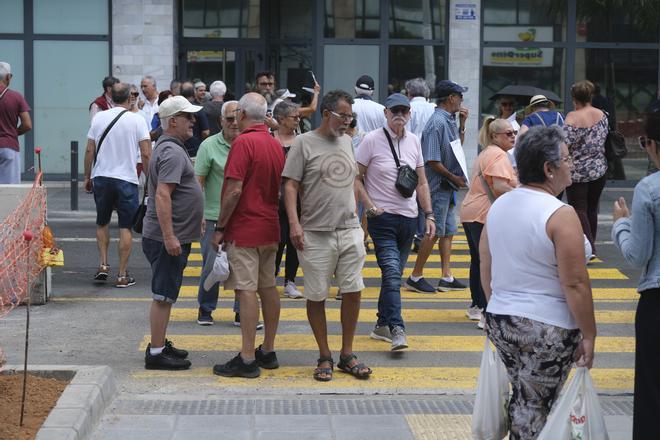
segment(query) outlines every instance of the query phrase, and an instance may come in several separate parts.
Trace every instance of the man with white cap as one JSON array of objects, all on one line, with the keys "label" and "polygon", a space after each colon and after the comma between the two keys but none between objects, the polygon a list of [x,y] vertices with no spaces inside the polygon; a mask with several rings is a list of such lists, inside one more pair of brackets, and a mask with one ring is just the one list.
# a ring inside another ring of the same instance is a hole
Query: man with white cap
[{"label": "man with white cap", "polygon": [[[18,136],[25,134],[32,129],[32,122],[29,114],[30,108],[21,94],[8,88],[12,77],[10,63],[0,62],[0,184],[18,184],[21,180],[21,169]],[[15,125],[19,119],[21,125]]]},{"label": "man with white cap", "polygon": [[163,101],[159,107],[159,114],[164,133],[156,143],[148,169],[148,191],[150,195],[144,220],[142,245],[144,253],[152,268],[152,300],[150,313],[151,339],[145,354],[145,369],[177,370],[190,368],[191,362],[185,359],[189,352],[174,347],[166,338],[166,332],[172,306],[177,300],[192,243],[200,237],[204,203],[201,188],[195,177],[193,165],[184,144],[185,140],[191,137],[195,118],[194,113],[199,112],[203,107],[194,105],[182,96],[174,96]]},{"label": "man with white cap", "polygon": [[[362,194],[368,220],[368,230],[374,242],[376,258],[382,274],[376,326],[369,336],[374,339],[390,342],[392,351],[408,348],[404,323],[401,313],[401,278],[407,259],[417,224],[418,200],[425,217],[424,234],[429,237],[435,235],[435,224],[424,166],[424,161],[419,138],[405,128],[410,119],[411,105],[407,97],[399,93],[394,93],[385,100],[387,125],[381,129],[372,131],[364,137],[356,154],[360,176],[358,188],[364,180],[365,190]],[[417,187],[410,193],[402,194],[397,190],[398,164],[408,167],[417,174]]]},{"label": "man with white cap", "polygon": [[387,122],[384,115],[384,106],[374,101],[372,97],[374,90],[374,79],[368,75],[362,75],[357,80],[355,86],[355,91],[356,95],[352,107],[353,113],[357,114],[357,124],[358,132],[362,132],[367,133],[371,131],[385,126]]}]

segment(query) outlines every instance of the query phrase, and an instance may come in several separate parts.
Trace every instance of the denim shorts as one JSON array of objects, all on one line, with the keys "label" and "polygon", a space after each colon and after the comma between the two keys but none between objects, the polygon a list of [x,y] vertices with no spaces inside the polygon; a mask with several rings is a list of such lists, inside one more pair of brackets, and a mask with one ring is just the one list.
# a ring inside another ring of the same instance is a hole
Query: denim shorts
[{"label": "denim shorts", "polygon": [[167,253],[164,243],[158,241],[143,237],[142,242],[143,252],[151,265],[152,273],[151,287],[154,300],[167,302],[173,304],[175,303],[178,297],[183,277],[183,272],[187,264],[188,257],[191,249],[191,244],[181,244],[182,252],[179,256],[173,256]]},{"label": "denim shorts", "polygon": [[439,190],[431,193],[431,198],[433,211],[436,221],[436,236],[441,237],[452,236],[456,234],[457,230],[457,225],[455,215],[454,190]]},{"label": "denim shorts", "polygon": [[119,228],[131,229],[139,204],[138,189],[138,185],[123,180],[107,177],[100,176],[93,179],[93,191],[97,214],[96,224],[100,226],[104,226],[110,223],[113,209],[116,209],[118,214],[118,222]]}]

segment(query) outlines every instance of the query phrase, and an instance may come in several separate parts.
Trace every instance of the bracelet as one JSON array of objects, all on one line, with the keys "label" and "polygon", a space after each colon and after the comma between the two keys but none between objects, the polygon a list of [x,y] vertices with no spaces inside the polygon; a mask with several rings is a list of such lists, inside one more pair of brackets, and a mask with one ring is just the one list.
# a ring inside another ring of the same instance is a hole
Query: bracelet
[{"label": "bracelet", "polygon": [[459,132],[460,134],[464,134],[466,130],[466,128],[465,127],[461,128],[459,126]]},{"label": "bracelet", "polygon": [[225,227],[222,227],[216,226],[214,229],[215,232],[223,232],[225,231]]},{"label": "bracelet", "polygon": [[435,217],[432,215],[430,215],[426,217],[426,220],[430,220],[434,222],[436,221]]},{"label": "bracelet", "polygon": [[424,212],[424,215],[427,217],[432,216],[435,214],[431,211],[429,212]]}]

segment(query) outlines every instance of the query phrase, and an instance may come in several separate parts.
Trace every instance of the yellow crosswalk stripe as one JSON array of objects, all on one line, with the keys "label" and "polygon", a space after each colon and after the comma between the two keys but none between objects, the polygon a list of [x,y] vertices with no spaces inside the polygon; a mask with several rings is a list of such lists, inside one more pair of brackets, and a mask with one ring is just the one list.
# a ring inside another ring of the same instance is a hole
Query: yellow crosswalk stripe
[{"label": "yellow crosswalk stripe", "polygon": [[[407,335],[407,340],[411,351],[418,352],[482,352],[484,345],[484,336],[467,336],[445,335],[441,336],[419,335]],[[236,351],[241,345],[241,335],[173,335],[167,336],[176,345],[194,351]],[[318,347],[311,332],[308,334],[278,334],[276,340],[276,350],[280,351],[289,350],[300,350],[317,351]],[[596,353],[633,353],[635,349],[635,342],[634,337],[601,336],[596,338]],[[356,352],[389,351],[389,344],[371,339],[365,335],[356,335],[353,346]],[[336,348],[341,347],[341,335],[328,335],[329,346]],[[145,335],[138,349],[143,352],[146,348],[151,336]]]},{"label": "yellow crosswalk stripe", "polygon": [[[409,291],[403,288],[401,290],[401,298],[405,300],[417,300],[433,302],[437,302],[457,300],[467,300],[471,299],[470,293],[469,289],[447,292],[439,292],[432,294],[426,294]],[[628,300],[635,301],[640,298],[635,288],[592,288],[593,299],[599,301],[613,301]],[[197,298],[198,292],[198,285],[184,285],[181,288],[179,298]],[[366,287],[362,292],[362,299],[379,299],[380,287]],[[220,298],[234,298],[234,291],[225,291],[221,289],[220,294]],[[333,298],[336,292],[336,288],[332,287],[330,291],[330,297]],[[299,291],[304,292],[304,286],[298,286]],[[282,294],[282,289],[281,287],[277,289]]]},{"label": "yellow crosswalk stripe", "polygon": [[[468,320],[463,309],[404,309],[401,314],[406,323],[462,323],[473,322]],[[633,324],[635,311],[620,310],[596,310],[595,315],[597,324]],[[184,321],[189,322],[196,321],[198,308],[178,308],[174,307],[171,313],[171,321]],[[307,316],[305,308],[281,308],[280,321],[302,321],[307,322]],[[361,308],[359,323],[373,323],[377,309],[371,308]],[[225,308],[214,311],[214,319],[221,321],[232,321],[234,316],[233,311]],[[327,322],[340,322],[340,310],[336,308],[327,308],[326,313]]]},{"label": "yellow crosswalk stripe", "polygon": [[[450,261],[453,263],[470,263],[470,254],[452,254]],[[188,262],[202,262],[202,257],[201,253],[191,253],[188,258]],[[441,262],[439,254],[433,254],[429,256],[427,261],[434,263],[440,263]],[[374,253],[370,253],[366,255],[365,262],[378,262]],[[408,264],[414,264],[416,256],[412,253],[408,258]],[[282,263],[283,265],[287,258],[283,258]]]},{"label": "yellow crosswalk stripe", "polygon": [[[615,279],[626,280],[629,278],[618,269],[612,268],[587,268],[591,280],[600,279]],[[380,268],[376,267],[368,267],[362,269],[362,274],[364,278],[380,278],[381,274]],[[198,266],[194,267],[189,266],[184,269],[184,277],[199,277],[201,274],[201,267]],[[424,268],[424,276],[431,278],[438,278],[442,276],[442,268]],[[469,276],[469,268],[452,268],[452,274],[459,279],[467,279]],[[413,268],[406,268],[403,275],[406,279],[411,273]],[[300,276],[304,276],[302,268],[298,271]]]},{"label": "yellow crosswalk stripe", "polygon": [[[314,380],[312,376],[316,356],[310,356],[310,366],[283,366],[275,370],[261,370],[261,375],[258,379],[226,378],[213,375],[211,366],[204,368],[195,368],[185,371],[154,371],[144,370],[131,374],[134,379],[148,379],[171,378],[177,379],[194,378],[208,378],[214,386],[246,387],[258,389],[279,388],[314,390],[320,391],[329,390],[348,390],[359,393],[359,389],[387,389],[391,391],[411,389],[424,390],[439,390],[443,389],[464,390],[475,390],[479,368],[467,367],[383,367],[371,365],[373,373],[368,380],[358,380],[336,369],[332,381],[323,383]],[[598,390],[616,390],[633,389],[634,370],[621,368],[593,368],[590,372]],[[223,362],[228,359],[218,357],[217,362]],[[480,344],[483,349],[483,338]]]}]

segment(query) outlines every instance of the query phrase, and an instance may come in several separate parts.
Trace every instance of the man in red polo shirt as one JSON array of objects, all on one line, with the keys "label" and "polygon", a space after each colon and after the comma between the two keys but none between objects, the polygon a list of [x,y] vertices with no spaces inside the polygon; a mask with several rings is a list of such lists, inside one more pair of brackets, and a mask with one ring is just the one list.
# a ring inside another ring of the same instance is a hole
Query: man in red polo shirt
[{"label": "man in red polo shirt", "polygon": [[[233,289],[239,298],[240,307],[242,342],[241,352],[227,363],[214,365],[213,374],[229,377],[237,376],[251,378],[259,377],[260,368],[275,369],[279,366],[274,348],[274,341],[280,316],[280,302],[273,269],[280,236],[278,207],[281,176],[285,160],[281,146],[269,133],[265,123],[267,104],[264,97],[256,93],[248,93],[240,99],[236,115],[240,134],[233,143],[226,162],[220,213],[213,239],[214,248],[224,241],[232,273],[224,286],[226,290]],[[255,339],[259,313],[258,293],[262,304],[265,334],[263,343],[255,351]]]}]

